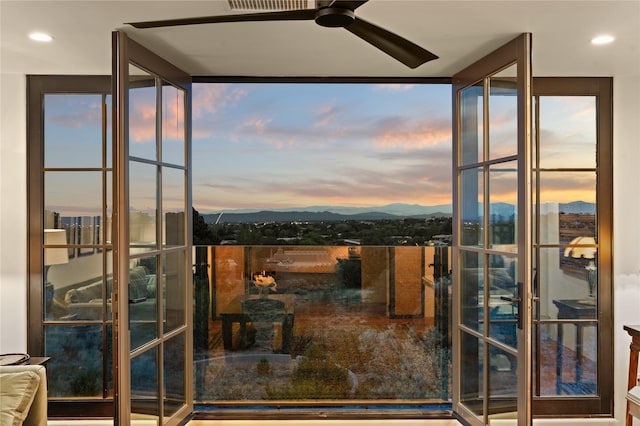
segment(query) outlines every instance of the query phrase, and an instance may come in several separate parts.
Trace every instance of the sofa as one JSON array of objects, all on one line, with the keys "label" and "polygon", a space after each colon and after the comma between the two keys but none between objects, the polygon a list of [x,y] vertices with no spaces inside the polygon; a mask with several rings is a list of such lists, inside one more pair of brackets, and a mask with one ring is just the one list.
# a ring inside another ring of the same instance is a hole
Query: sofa
[{"label": "sofa", "polygon": [[[153,321],[156,317],[156,282],[155,275],[147,275],[145,266],[135,266],[130,271],[129,291],[130,309],[130,316],[132,320],[148,320]],[[82,320],[102,320],[102,281],[101,280],[83,286],[69,289],[64,293],[63,304],[67,318]],[[112,284],[111,277],[107,281],[107,293],[110,293]],[[108,315],[110,315],[110,300],[107,299]]]},{"label": "sofa", "polygon": [[0,425],[5,426],[47,426],[47,387],[46,368],[41,365],[9,365],[0,367]]}]

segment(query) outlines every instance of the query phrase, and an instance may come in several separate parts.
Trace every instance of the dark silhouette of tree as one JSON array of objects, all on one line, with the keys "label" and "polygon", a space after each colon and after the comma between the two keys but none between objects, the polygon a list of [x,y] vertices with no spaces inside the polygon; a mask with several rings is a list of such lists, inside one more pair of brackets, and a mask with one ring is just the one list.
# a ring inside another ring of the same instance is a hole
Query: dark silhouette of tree
[{"label": "dark silhouette of tree", "polygon": [[195,208],[192,208],[193,214],[193,245],[214,245],[219,243],[219,240],[216,241],[215,235],[203,218]]},{"label": "dark silhouette of tree", "polygon": [[347,239],[358,240],[364,245],[405,246],[420,246],[429,244],[435,235],[450,235],[452,231],[452,223],[450,217],[361,220],[302,222],[277,221],[271,222],[206,224],[203,217],[194,210],[194,245],[216,245],[222,242],[241,245],[343,245]]}]

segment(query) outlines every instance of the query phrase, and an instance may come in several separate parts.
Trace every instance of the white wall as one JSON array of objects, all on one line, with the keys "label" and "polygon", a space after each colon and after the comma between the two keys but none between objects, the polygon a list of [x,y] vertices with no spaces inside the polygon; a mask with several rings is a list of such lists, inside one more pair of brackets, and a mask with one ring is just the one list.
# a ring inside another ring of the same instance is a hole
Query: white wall
[{"label": "white wall", "polygon": [[[614,291],[615,391],[616,417],[620,425],[624,418],[624,391],[626,386],[629,338],[621,327],[625,324],[640,324],[640,250],[637,241],[640,236],[640,221],[637,216],[640,211],[640,81],[634,76],[617,77],[614,83]],[[0,81],[0,137],[0,352],[26,352],[27,338],[26,240],[27,236],[26,217],[26,86],[25,77],[20,75],[2,74]],[[567,420],[544,421],[544,425],[557,424],[570,424]],[[594,424],[612,424],[606,421],[593,420]]]},{"label": "white wall", "polygon": [[27,254],[26,239],[27,235],[26,202],[26,79],[24,75],[8,74],[0,74],[0,81],[0,353],[15,352],[26,352],[27,342],[27,309],[26,264]]},{"label": "white wall", "polygon": [[632,77],[619,77],[614,80],[614,280],[614,338],[615,352],[614,356],[615,370],[615,410],[617,419],[623,419],[625,410],[624,393],[626,387],[630,338],[622,327],[626,324],[640,324],[640,248],[638,242],[640,235],[640,222],[638,212],[640,212],[640,79]]}]

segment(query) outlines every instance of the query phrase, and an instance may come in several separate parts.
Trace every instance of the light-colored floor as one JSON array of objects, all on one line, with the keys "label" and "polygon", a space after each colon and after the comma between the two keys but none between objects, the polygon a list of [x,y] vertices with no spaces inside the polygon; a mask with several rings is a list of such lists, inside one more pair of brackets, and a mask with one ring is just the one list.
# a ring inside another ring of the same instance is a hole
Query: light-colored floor
[{"label": "light-colored floor", "polygon": [[460,426],[460,423],[454,420],[416,420],[412,419],[384,420],[376,420],[369,419],[365,420],[259,420],[194,420],[189,422],[187,426],[252,426],[256,425],[265,426],[367,426]]},{"label": "light-colored floor", "polygon": [[[369,420],[192,420],[186,426],[291,426],[461,426],[456,420],[375,420],[367,419]],[[49,420],[47,426],[112,426],[114,421],[108,420]],[[151,422],[143,423],[139,422],[132,422],[132,426],[145,426],[156,423]]]}]

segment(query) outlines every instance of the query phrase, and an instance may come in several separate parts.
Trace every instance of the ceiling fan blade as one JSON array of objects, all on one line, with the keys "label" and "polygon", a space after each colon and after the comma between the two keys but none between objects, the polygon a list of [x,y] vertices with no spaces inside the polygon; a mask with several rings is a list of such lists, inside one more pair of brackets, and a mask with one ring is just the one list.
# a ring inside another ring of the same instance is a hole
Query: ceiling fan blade
[{"label": "ceiling fan blade", "polygon": [[302,10],[296,10],[273,12],[226,15],[186,18],[129,23],[127,24],[140,29],[149,28],[200,24],[238,22],[265,21],[291,21],[314,20],[316,13],[316,9],[306,9]]},{"label": "ceiling fan blade", "polygon": [[370,0],[335,0],[329,2],[331,7],[343,8],[348,9],[353,11],[364,4],[368,2]]},{"label": "ceiling fan blade", "polygon": [[406,39],[362,19],[356,17],[355,21],[351,24],[345,27],[345,29],[386,53],[409,67],[413,69],[427,62],[438,58],[438,56],[415,44]]}]

